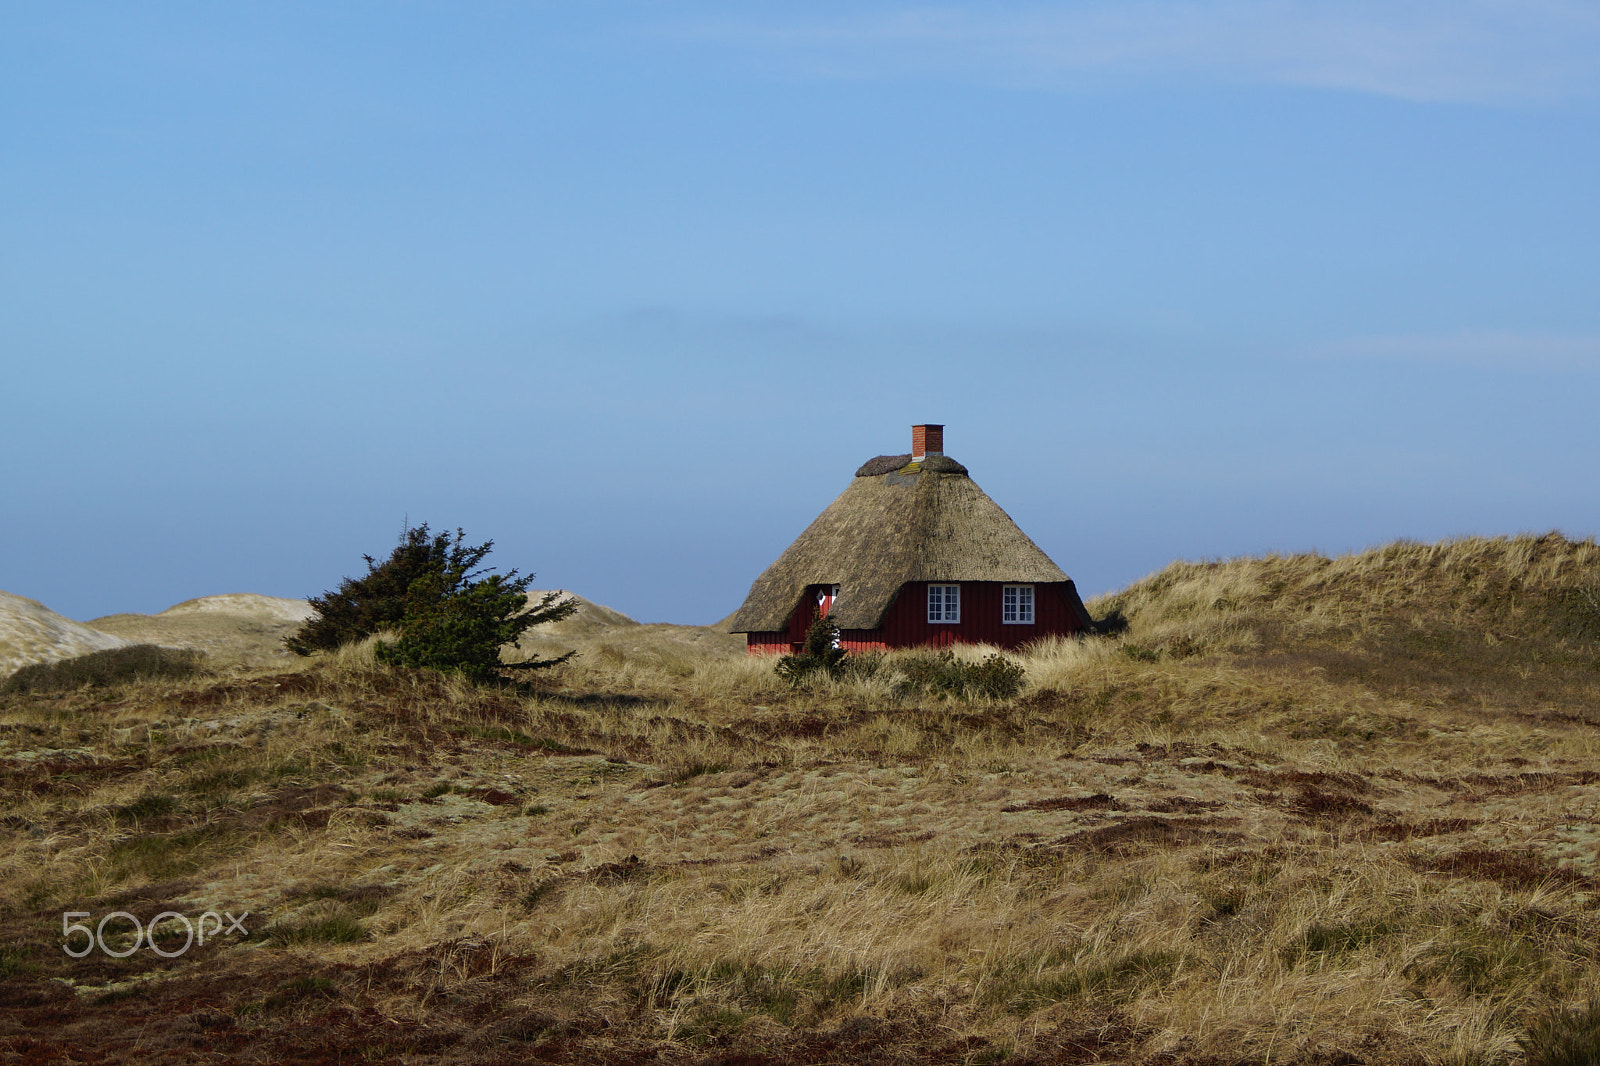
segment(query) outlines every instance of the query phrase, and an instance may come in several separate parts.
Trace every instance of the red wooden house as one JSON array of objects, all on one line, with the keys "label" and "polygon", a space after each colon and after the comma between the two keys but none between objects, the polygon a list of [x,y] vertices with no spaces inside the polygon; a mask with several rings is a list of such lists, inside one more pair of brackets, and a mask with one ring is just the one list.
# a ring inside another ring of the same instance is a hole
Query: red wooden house
[{"label": "red wooden house", "polygon": [[985,642],[1011,648],[1048,635],[1068,635],[1093,625],[1072,582],[969,477],[966,467],[942,454],[942,425],[913,426],[913,453],[878,457],[861,466],[851,484],[756,581],[729,628],[746,634],[750,652],[790,652],[801,648],[805,632],[818,611],[837,621],[842,646],[854,650]]}]

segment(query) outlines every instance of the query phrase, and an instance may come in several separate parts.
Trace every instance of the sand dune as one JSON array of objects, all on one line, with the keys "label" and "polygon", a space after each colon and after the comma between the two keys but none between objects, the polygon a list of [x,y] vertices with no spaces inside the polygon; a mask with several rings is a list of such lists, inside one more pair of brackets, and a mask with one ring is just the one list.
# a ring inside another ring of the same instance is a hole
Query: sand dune
[{"label": "sand dune", "polygon": [[574,638],[593,635],[602,631],[619,627],[633,627],[641,624],[616,610],[595,603],[567,589],[554,590],[530,590],[527,595],[530,603],[535,604],[552,591],[577,601],[578,608],[573,614],[562,620],[541,625],[529,631],[531,635],[546,639]]},{"label": "sand dune", "polygon": [[289,599],[253,594],[224,594],[188,600],[160,612],[159,618],[208,613],[248,615],[268,620],[298,625],[310,618],[313,612],[308,602],[300,599]]},{"label": "sand dune", "polygon": [[124,613],[94,619],[87,625],[131,643],[147,643],[200,649],[219,664],[261,666],[286,663],[296,658],[282,646],[282,641],[313,614],[307,601],[252,594],[224,594],[185,601],[154,615]]},{"label": "sand dune", "polygon": [[23,666],[34,663],[54,661],[121,646],[130,642],[110,633],[94,629],[61,616],[34,600],[0,591],[0,675],[8,675]]},{"label": "sand dune", "polygon": [[[710,655],[716,657],[743,656],[744,637],[729,635],[712,627],[663,624],[642,624],[617,611],[604,607],[566,590],[558,590],[578,600],[578,610],[566,619],[532,628],[506,656],[510,662],[531,657],[551,657],[575,650],[582,656],[596,655],[610,660],[625,657],[646,663],[685,662],[687,657]],[[529,592],[533,603],[546,592]]]}]

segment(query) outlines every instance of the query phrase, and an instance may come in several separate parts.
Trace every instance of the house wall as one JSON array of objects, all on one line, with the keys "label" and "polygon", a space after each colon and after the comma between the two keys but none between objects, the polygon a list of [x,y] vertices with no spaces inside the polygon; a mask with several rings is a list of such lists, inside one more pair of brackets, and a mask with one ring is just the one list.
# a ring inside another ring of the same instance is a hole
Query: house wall
[{"label": "house wall", "polygon": [[[961,623],[928,623],[926,582],[910,582],[902,587],[877,630],[841,630],[841,646],[852,651],[921,646],[945,647],[956,643],[988,643],[1011,649],[1049,635],[1071,635],[1078,627],[1071,605],[1070,583],[1035,583],[1035,622],[1031,624],[1005,624],[1000,619],[1003,582],[957,582],[961,587]],[[747,634],[747,649],[753,653],[789,653],[802,640],[811,618],[809,601],[798,606],[784,632]]]},{"label": "house wall", "polygon": [[764,633],[752,632],[747,634],[747,651],[752,654],[791,654],[792,648],[787,631]]}]

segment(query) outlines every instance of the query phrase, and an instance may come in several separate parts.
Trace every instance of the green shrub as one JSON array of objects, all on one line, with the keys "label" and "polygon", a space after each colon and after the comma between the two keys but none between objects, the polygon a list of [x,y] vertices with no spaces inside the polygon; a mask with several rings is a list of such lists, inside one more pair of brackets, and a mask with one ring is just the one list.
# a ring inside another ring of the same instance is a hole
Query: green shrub
[{"label": "green shrub", "polygon": [[775,666],[775,673],[793,686],[797,686],[810,676],[821,674],[831,678],[838,678],[843,674],[846,651],[838,646],[839,628],[826,617],[819,614],[808,627],[804,651],[800,654],[783,656]]},{"label": "green shrub", "polygon": [[549,594],[532,610],[523,611],[527,601],[525,590],[534,575],[518,578],[513,570],[510,575],[493,574],[478,580],[463,581],[453,575],[432,576],[413,583],[414,594],[393,644],[379,641],[376,651],[379,660],[397,665],[458,673],[477,683],[492,680],[500,669],[530,670],[557,665],[569,659],[573,652],[553,659],[533,659],[512,664],[501,663],[499,648],[516,641],[530,626],[564,617],[576,608],[571,600],[555,603],[558,593]]},{"label": "green shrub", "polygon": [[459,529],[453,540],[448,533],[430,536],[427,523],[404,530],[399,544],[382,564],[369,554],[364,556],[369,572],[362,578],[345,578],[336,589],[307,599],[316,614],[284,642],[288,649],[302,655],[329,650],[399,625],[405,616],[411,585],[416,581],[454,568],[467,573],[487,554],[493,542],[471,547],[463,545],[464,533]]},{"label": "green shrub", "polygon": [[34,664],[21,668],[0,684],[0,694],[22,694],[71,691],[87,686],[98,688],[141,681],[183,679],[204,671],[204,654],[196,650],[172,648],[146,644],[140,644],[101,651],[54,662]]},{"label": "green shrub", "polygon": [[977,663],[967,663],[956,658],[953,652],[947,649],[939,652],[914,653],[899,660],[895,667],[903,677],[899,687],[902,693],[916,692],[962,698],[1011,699],[1022,690],[1025,672],[1021,664],[1001,654],[992,654]]},{"label": "green shrub", "polygon": [[957,660],[952,651],[945,650],[937,652],[917,652],[901,658],[895,665],[902,678],[901,688],[905,691],[932,694],[958,695],[962,690],[964,677],[964,664]]},{"label": "green shrub", "polygon": [[1011,699],[1021,691],[1025,675],[1025,669],[1021,664],[1000,654],[991,654],[978,663],[967,665],[964,689],[968,695],[998,699]]},{"label": "green shrub", "polygon": [[518,576],[515,568],[503,576],[475,569],[492,548],[492,540],[476,546],[465,546],[463,530],[431,537],[425,524],[406,531],[390,558],[380,564],[371,556],[364,556],[369,568],[365,578],[344,580],[338,590],[308,601],[318,613],[284,643],[289,649],[303,655],[340,646],[386,629],[399,632],[394,643],[379,642],[375,651],[381,661],[404,666],[458,673],[477,683],[493,679],[501,669],[527,670],[553,666],[571,656],[506,664],[500,661],[499,648],[516,640],[530,627],[569,616],[577,603],[551,592],[530,608],[526,592],[535,575]]}]

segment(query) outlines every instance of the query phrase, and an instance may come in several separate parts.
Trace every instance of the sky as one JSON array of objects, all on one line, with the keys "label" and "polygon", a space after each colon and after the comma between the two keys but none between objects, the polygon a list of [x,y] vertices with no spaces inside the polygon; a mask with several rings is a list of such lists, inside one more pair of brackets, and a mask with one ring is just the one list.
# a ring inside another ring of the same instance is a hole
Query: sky
[{"label": "sky", "polygon": [[0,586],[79,620],[237,591],[301,598],[335,587],[421,522],[495,544],[490,560],[650,622],[711,623],[736,609],[756,577],[873,455],[908,451],[912,423],[944,423],[949,453],[1091,597],[1182,559],[1365,548],[1397,539],[1600,529],[1600,7],[1560,0],[1087,0],[1059,3],[766,3],[78,2],[0,4]]}]

